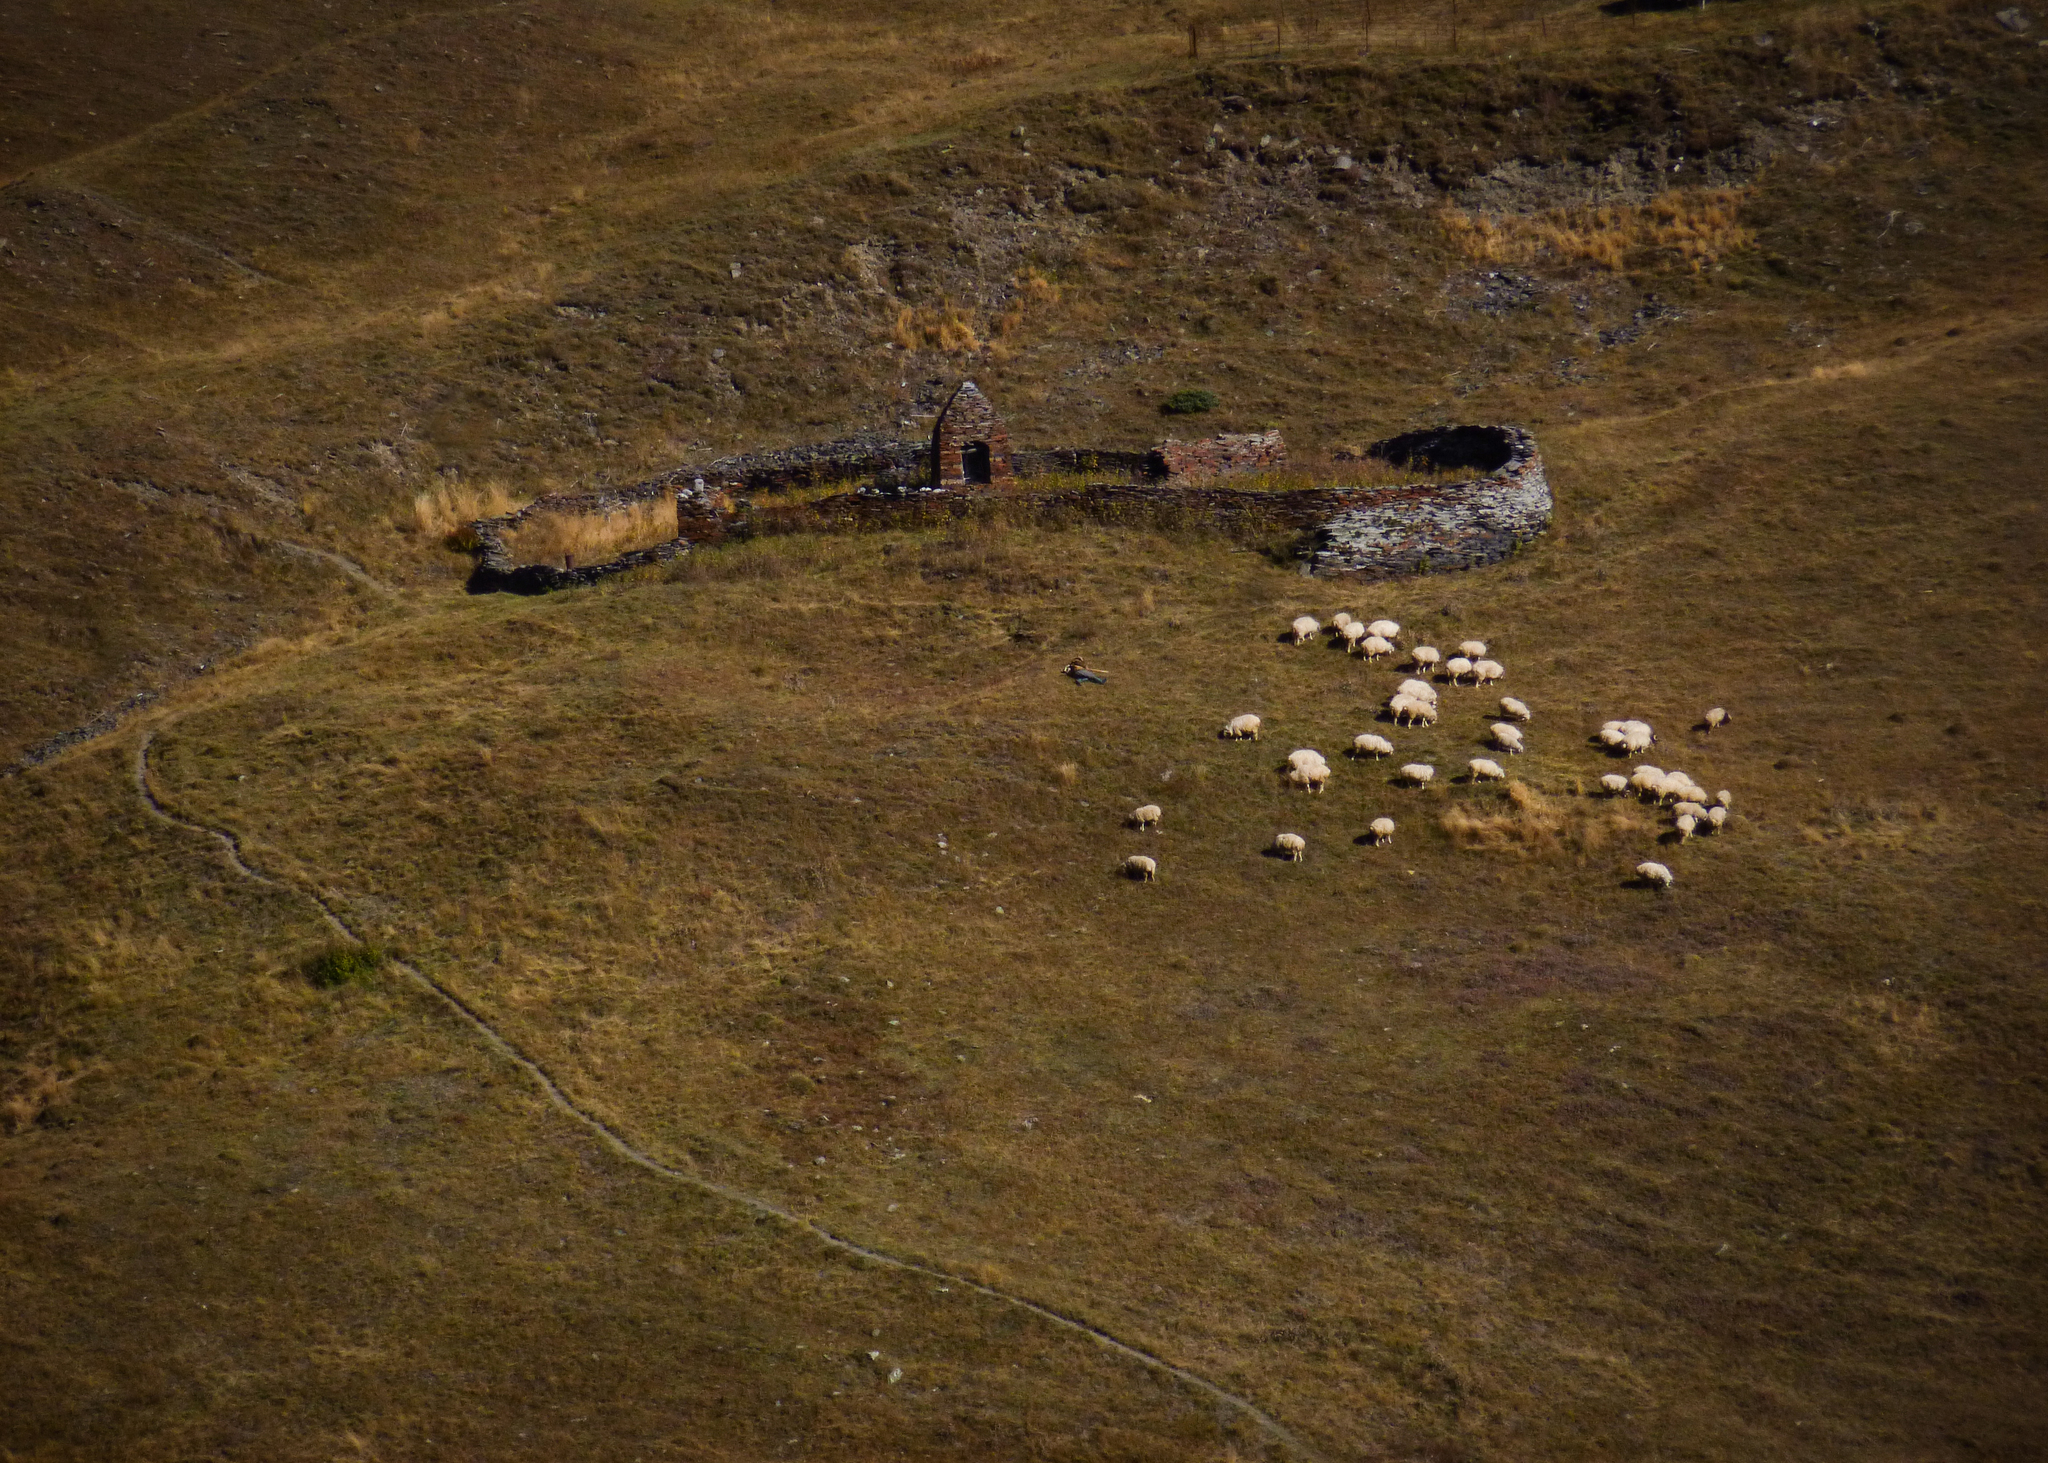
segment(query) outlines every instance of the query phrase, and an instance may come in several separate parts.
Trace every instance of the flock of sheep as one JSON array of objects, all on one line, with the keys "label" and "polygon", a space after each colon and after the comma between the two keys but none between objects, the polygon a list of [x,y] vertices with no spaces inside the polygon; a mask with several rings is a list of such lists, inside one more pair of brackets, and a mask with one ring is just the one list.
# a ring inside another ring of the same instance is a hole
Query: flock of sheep
[{"label": "flock of sheep", "polygon": [[[1427,677],[1438,672],[1452,685],[1489,685],[1505,676],[1505,667],[1489,658],[1483,641],[1467,640],[1446,660],[1436,647],[1417,644],[1407,654],[1415,676],[1401,682],[1385,703],[1385,714],[1399,726],[1434,725],[1439,715],[1439,691]],[[1683,772],[1638,764],[1629,777],[1610,772],[1599,779],[1603,792],[1612,797],[1636,796],[1670,810],[1677,842],[1686,842],[1702,831],[1719,834],[1729,816],[1732,795],[1726,789],[1710,795]],[[1373,662],[1394,655],[1402,626],[1388,619],[1365,623],[1341,611],[1326,629],[1349,653]],[[1516,756],[1526,751],[1521,723],[1532,721],[1531,708],[1514,696],[1503,696],[1497,705],[1502,718],[1489,726],[1488,742],[1500,752]],[[1650,724],[1639,719],[1608,721],[1597,734],[1599,745],[1616,755],[1640,755],[1659,740]],[[1289,784],[1313,795],[1323,792],[1333,774],[1325,756],[1313,748],[1300,748],[1288,753],[1284,774]],[[1219,732],[1222,739],[1259,741],[1262,727],[1260,716],[1248,712],[1231,717]],[[1392,757],[1395,748],[1385,736],[1369,732],[1356,735],[1350,755],[1366,760]],[[1646,861],[1634,866],[1636,882],[1663,891],[1674,883],[1673,871],[1663,863]],[[1270,851],[1289,862],[1302,862],[1307,851],[1306,839],[1292,831],[1276,834]],[[1473,783],[1506,780],[1506,770],[1491,757],[1470,758],[1466,770]],[[1315,643],[1326,627],[1306,614],[1293,620],[1288,636],[1297,646]],[[1127,877],[1148,882],[1157,877],[1158,861],[1146,855],[1130,855],[1121,867]],[[1428,786],[1436,776],[1435,766],[1410,762],[1399,767],[1397,781],[1416,787]],[[1164,814],[1159,804],[1145,804],[1132,812],[1129,825],[1141,831],[1157,831]],[[1393,819],[1380,815],[1369,824],[1370,842],[1377,847],[1391,843],[1397,827]],[[1724,708],[1707,710],[1699,728],[1710,734],[1731,719]]]}]

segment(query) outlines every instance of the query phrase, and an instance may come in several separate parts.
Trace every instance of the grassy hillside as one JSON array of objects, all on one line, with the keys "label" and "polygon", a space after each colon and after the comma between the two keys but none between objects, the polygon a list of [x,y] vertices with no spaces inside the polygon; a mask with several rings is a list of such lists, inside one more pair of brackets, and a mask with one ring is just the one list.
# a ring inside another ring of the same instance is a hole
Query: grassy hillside
[{"label": "grassy hillside", "polygon": [[[9,383],[10,748],[25,747],[144,685],[167,691],[120,732],[0,782],[17,835],[0,978],[0,1318],[15,1381],[0,1446],[22,1458],[225,1457],[2020,1458],[2039,1453],[2044,1192],[2038,676],[2041,569],[2040,49],[1973,8],[1732,5],[1611,20],[1587,6],[1470,11],[1456,44],[1420,6],[1363,38],[1268,10],[1200,31],[1152,8],[1065,15],[503,11],[405,20],[446,42],[344,37],[102,148],[38,154],[5,203],[103,196],[234,259],[180,300],[7,253],[8,307],[40,321]],[[1537,431],[1559,499],[1553,533],[1497,569],[1366,587],[1311,582],[1253,545],[1091,528],[779,537],[700,553],[662,573],[537,600],[466,597],[436,525],[473,503],[919,415],[970,372],[1032,443],[1156,441],[1167,391],[1210,386],[1222,426],[1282,425],[1305,455],[1431,420],[1517,420]],[[1400,619],[1410,641],[1485,638],[1536,715],[1507,791],[1449,781],[1482,744],[1495,693],[1450,688],[1434,729],[1372,722],[1399,673],[1276,639],[1295,613]],[[1657,761],[1735,795],[1726,833],[1674,847],[1651,808],[1596,796],[1602,719],[1653,720]],[[650,1160],[927,1271],[896,1270],[608,1149],[407,971],[448,992]],[[283,96],[331,99],[326,174],[278,174]],[[1336,755],[1368,727],[1441,772],[1427,792]],[[1322,798],[1284,791],[1275,764],[1305,744],[1339,764]],[[383,953],[351,973],[311,895]],[[522,85],[568,123],[551,142],[506,96]],[[1187,1376],[1108,1348],[1030,1306],[1093,1326]],[[1665,897],[1626,884],[1644,856],[1677,870]],[[1244,709],[1267,719],[1259,745],[1215,738]],[[1310,840],[1302,866],[1264,856],[1283,828]],[[1113,876],[1141,848],[1161,862],[1156,885]],[[1078,652],[1110,681],[1076,688],[1057,673]],[[1121,826],[1139,801],[1166,807],[1157,836]],[[1737,719],[1710,739],[1686,728],[1717,703]],[[199,828],[232,834],[253,882]]]}]

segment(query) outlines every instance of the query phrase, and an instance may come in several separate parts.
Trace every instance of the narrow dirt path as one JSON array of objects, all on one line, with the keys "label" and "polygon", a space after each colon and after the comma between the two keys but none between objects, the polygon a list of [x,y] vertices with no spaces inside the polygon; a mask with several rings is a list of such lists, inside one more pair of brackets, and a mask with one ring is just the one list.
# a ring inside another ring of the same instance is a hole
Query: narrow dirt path
[{"label": "narrow dirt path", "polygon": [[[615,1154],[648,1171],[779,1222],[837,1250],[889,1268],[937,1280],[1027,1312],[1179,1382],[1243,1416],[1289,1452],[1312,1463],[1325,1463],[1322,1455],[1252,1401],[1094,1325],[1040,1303],[941,1268],[872,1248],[764,1199],[664,1163],[636,1146],[600,1119],[578,1106],[546,1069],[504,1037],[457,994],[407,962],[393,959],[391,965],[457,1015],[486,1045],[533,1080],[558,1109],[584,1127]],[[320,894],[259,872],[248,861],[235,833],[190,820],[171,811],[157,797],[150,783],[149,750],[157,732],[153,727],[138,742],[133,769],[137,793],[147,809],[161,822],[215,841],[228,865],[246,879],[302,896],[340,937],[359,944],[362,939]]]}]

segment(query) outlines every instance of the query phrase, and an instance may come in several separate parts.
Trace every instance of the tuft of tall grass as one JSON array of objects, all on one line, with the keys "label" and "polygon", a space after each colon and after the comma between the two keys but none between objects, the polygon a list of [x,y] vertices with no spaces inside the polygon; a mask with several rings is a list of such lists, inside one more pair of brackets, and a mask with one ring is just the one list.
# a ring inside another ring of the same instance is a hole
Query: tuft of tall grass
[{"label": "tuft of tall grass", "polygon": [[465,550],[475,546],[469,525],[477,520],[499,516],[514,510],[521,502],[497,479],[484,479],[477,482],[447,484],[415,494],[408,512],[395,523],[403,531],[416,533],[425,538]]},{"label": "tuft of tall grass", "polygon": [[1622,835],[1642,832],[1641,820],[1628,810],[1603,805],[1596,811],[1570,811],[1520,781],[1510,780],[1492,811],[1479,811],[1466,806],[1451,807],[1438,820],[1454,846],[1462,850],[1547,858],[1594,854]]},{"label": "tuft of tall grass", "polygon": [[1529,215],[1484,216],[1447,208],[1438,217],[1447,238],[1469,258],[1479,263],[1525,265],[1543,262],[1565,265],[1585,264],[1611,272],[1674,257],[1696,273],[1722,256],[1753,243],[1754,233],[1740,222],[1740,208],[1750,192],[1747,188],[1675,189],[1641,205],[1571,206]]},{"label": "tuft of tall grass", "polygon": [[523,563],[551,563],[572,557],[579,564],[601,563],[635,549],[649,547],[676,538],[677,530],[674,501],[666,495],[606,514],[541,514],[505,536],[506,545],[514,560]]}]

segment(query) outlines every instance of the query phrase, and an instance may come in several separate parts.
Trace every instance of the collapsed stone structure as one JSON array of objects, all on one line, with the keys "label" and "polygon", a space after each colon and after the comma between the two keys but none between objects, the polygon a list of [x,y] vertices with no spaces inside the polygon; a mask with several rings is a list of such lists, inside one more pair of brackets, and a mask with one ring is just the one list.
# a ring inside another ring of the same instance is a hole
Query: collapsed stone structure
[{"label": "collapsed stone structure", "polygon": [[[593,583],[607,576],[672,560],[696,545],[761,534],[916,527],[974,518],[1213,529],[1242,538],[1294,534],[1304,573],[1368,579],[1497,563],[1547,528],[1553,507],[1550,489],[1534,438],[1516,426],[1461,425],[1408,432],[1346,455],[1436,473],[1471,471],[1472,477],[1392,487],[1336,487],[1262,491],[1228,487],[1230,477],[1284,467],[1285,445],[1280,433],[1227,434],[1201,442],[1169,441],[1148,450],[1011,449],[1003,422],[979,390],[966,381],[955,392],[927,441],[869,436],[716,460],[703,468],[680,468],[624,490],[544,497],[511,514],[472,525],[479,556],[472,591],[538,592]],[[676,502],[677,538],[594,566],[515,563],[506,537],[542,514],[606,514],[669,496]],[[867,478],[874,483],[809,503],[756,504],[751,495]],[[1032,492],[1033,477],[1097,472],[1123,478],[1062,491]]]}]

